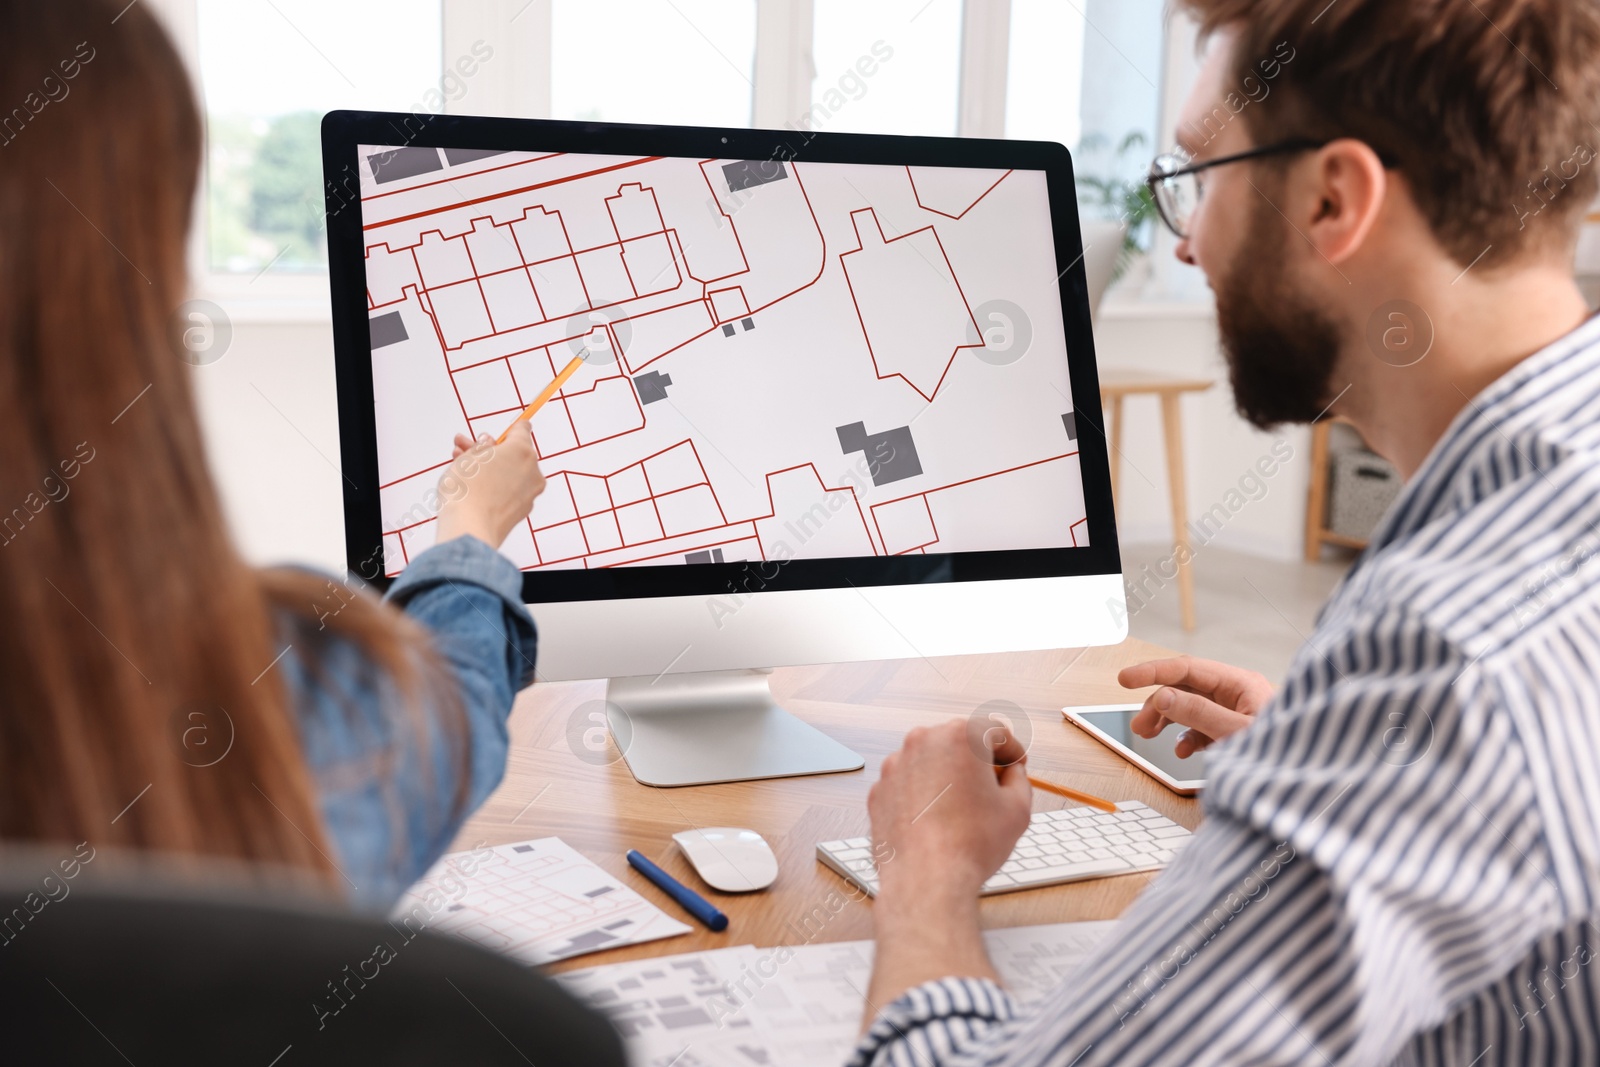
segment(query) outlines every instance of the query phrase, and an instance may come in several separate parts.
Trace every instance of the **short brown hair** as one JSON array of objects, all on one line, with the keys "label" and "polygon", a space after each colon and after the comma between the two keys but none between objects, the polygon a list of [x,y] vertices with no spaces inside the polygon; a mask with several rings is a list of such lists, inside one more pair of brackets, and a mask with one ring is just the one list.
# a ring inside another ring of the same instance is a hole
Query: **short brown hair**
[{"label": "short brown hair", "polygon": [[1533,250],[1572,248],[1578,221],[1600,190],[1600,0],[1333,0],[1178,0],[1208,34],[1224,27],[1237,31],[1233,81],[1254,83],[1258,59],[1283,59],[1282,44],[1293,48],[1269,103],[1246,109],[1245,118],[1260,143],[1288,137],[1355,137],[1396,162],[1439,242],[1461,264],[1506,262]]}]

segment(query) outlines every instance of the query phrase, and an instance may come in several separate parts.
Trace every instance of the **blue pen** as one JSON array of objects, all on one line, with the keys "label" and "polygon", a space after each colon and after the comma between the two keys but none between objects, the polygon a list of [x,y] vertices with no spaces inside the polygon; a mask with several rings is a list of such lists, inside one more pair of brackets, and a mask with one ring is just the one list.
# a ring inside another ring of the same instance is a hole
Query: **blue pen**
[{"label": "blue pen", "polygon": [[629,864],[670,896],[694,917],[714,932],[725,930],[729,924],[728,918],[704,898],[678,881],[636,850],[629,850],[626,855]]}]

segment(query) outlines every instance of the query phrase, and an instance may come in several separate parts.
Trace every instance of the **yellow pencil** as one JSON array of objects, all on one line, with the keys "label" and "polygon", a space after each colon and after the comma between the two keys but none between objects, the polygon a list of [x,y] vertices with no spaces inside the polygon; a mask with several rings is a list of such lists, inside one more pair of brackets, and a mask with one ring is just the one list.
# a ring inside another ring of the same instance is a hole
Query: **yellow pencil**
[{"label": "yellow pencil", "polygon": [[[1096,796],[1064,787],[1030,775],[1027,780],[1034,787],[1109,813],[1115,813],[1118,809],[1114,803]],[[996,765],[995,769],[998,776],[1003,770],[1002,765]]]},{"label": "yellow pencil", "polygon": [[529,420],[553,396],[562,388],[584,362],[581,354],[572,359],[555,378],[516,418],[496,440],[496,444],[503,444],[516,424]]}]

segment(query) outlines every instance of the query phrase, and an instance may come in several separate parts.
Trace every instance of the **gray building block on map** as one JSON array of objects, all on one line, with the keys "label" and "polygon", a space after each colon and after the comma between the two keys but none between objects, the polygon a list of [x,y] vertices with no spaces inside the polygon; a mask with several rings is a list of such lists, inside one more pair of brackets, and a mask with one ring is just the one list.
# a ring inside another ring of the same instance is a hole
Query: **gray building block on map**
[{"label": "gray building block on map", "polygon": [[1077,442],[1078,434],[1075,412],[1062,413],[1061,418],[1067,434],[1069,441]]},{"label": "gray building block on map", "polygon": [[874,484],[880,486],[920,475],[922,470],[909,425],[895,428],[875,434],[868,434],[863,423],[859,422],[835,428],[844,454],[860,451],[864,453],[868,463],[868,469]]},{"label": "gray building block on map", "polygon": [[407,332],[400,311],[395,311],[374,317],[369,320],[370,347],[374,350],[408,340],[409,336]]},{"label": "gray building block on map", "polygon": [[725,562],[722,548],[719,547],[709,550],[686,553],[685,558],[687,564],[697,564],[720,563]]},{"label": "gray building block on map", "polygon": [[782,160],[769,159],[739,161],[723,165],[723,170],[730,193],[785,179],[789,176],[786,167]]},{"label": "gray building block on map", "polygon": [[375,182],[381,184],[443,169],[438,150],[434,148],[401,147],[367,156],[367,160]]},{"label": "gray building block on map", "polygon": [[454,167],[462,164],[505,153],[502,150],[452,148],[443,149],[448,166]]},{"label": "gray building block on map", "polygon": [[671,375],[650,371],[634,377],[633,381],[641,403],[647,405],[668,398],[667,388],[672,384]]}]

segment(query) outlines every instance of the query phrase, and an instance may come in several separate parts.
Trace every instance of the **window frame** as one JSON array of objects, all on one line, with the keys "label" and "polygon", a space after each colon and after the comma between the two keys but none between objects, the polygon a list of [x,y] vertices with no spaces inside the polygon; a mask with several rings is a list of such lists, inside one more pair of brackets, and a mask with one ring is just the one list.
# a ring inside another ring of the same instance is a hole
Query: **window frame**
[{"label": "window frame", "polygon": [[[475,78],[467,107],[456,109],[448,100],[444,110],[494,116],[548,117],[551,109],[552,0],[441,0],[441,73],[445,57],[465,54],[476,40],[490,41],[498,62],[486,64]],[[814,0],[756,0],[756,35],[751,116],[755,128],[783,128],[797,121],[811,110],[815,65],[813,51]],[[192,219],[189,258],[195,294],[225,305],[236,322],[325,322],[330,319],[326,271],[278,275],[266,269],[253,277],[210,269],[205,174]],[[962,0],[962,34],[957,96],[957,136],[1003,138],[1005,134],[1011,0]],[[168,28],[197,86],[200,82],[198,0],[144,0]],[[1156,127],[1169,140],[1181,96],[1174,100],[1172,75],[1182,68],[1179,47],[1192,51],[1193,35],[1170,21],[1164,31],[1167,62]]]}]

